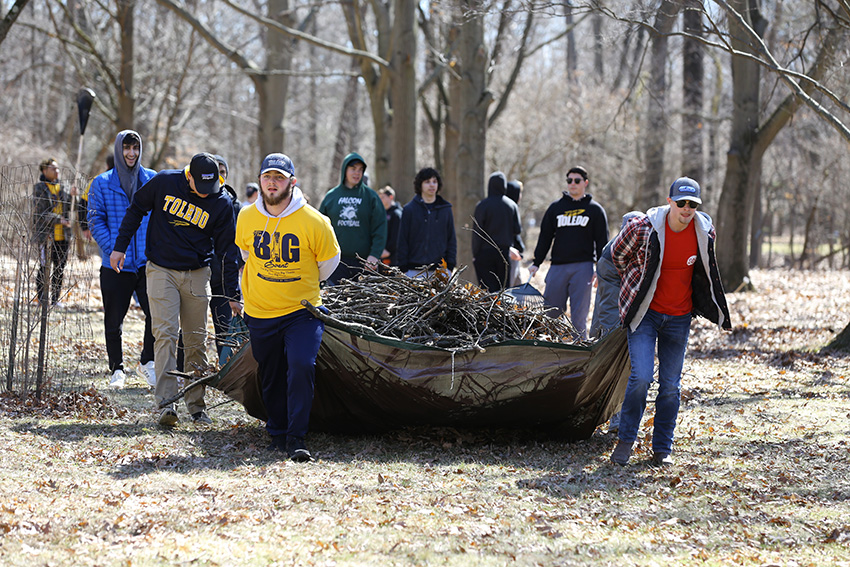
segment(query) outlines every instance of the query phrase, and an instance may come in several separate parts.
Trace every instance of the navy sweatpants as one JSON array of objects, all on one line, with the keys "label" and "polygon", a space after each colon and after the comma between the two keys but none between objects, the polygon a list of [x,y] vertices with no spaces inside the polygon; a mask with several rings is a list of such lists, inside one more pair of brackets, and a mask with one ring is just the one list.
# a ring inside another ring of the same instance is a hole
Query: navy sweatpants
[{"label": "navy sweatpants", "polygon": [[266,428],[271,436],[284,435],[303,438],[307,432],[314,393],[315,363],[324,330],[324,323],[302,308],[286,316],[267,319],[255,318],[246,314],[244,318],[248,327],[254,357],[258,363],[262,389],[262,394],[268,417]]}]

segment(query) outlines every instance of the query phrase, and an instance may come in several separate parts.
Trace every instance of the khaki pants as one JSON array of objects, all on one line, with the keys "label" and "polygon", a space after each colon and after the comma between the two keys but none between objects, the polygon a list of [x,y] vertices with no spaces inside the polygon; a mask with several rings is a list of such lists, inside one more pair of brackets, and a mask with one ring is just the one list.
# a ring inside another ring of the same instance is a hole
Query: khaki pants
[{"label": "khaki pants", "polygon": [[[155,340],[154,347],[155,370],[157,378],[155,393],[157,404],[177,394],[178,388],[177,379],[166,372],[176,369],[176,356],[179,328],[183,329],[185,372],[193,372],[196,364],[204,369],[207,365],[206,348],[206,317],[210,293],[210,267],[188,271],[170,270],[148,261],[146,269],[147,288],[152,324],[152,332]],[[185,402],[190,415],[205,410],[204,395],[205,387],[201,386],[190,391],[185,397]]]}]

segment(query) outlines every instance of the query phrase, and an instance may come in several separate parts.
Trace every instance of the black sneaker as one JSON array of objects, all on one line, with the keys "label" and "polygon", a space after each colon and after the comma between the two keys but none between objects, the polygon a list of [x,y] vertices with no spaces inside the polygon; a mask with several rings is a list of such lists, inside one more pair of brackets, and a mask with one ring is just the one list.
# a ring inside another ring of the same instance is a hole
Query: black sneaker
[{"label": "black sneaker", "polygon": [[267,446],[266,450],[272,452],[280,452],[286,454],[286,435],[277,435],[275,436],[271,436],[271,443]]},{"label": "black sneaker", "polygon": [[197,424],[210,425],[213,423],[210,417],[206,413],[206,412],[202,410],[191,415],[193,422]]},{"label": "black sneaker", "polygon": [[670,466],[674,464],[672,457],[668,454],[664,453],[654,453],[649,464],[654,467],[661,467]]},{"label": "black sneaker", "polygon": [[286,440],[286,451],[290,459],[295,462],[302,463],[312,461],[312,455],[307,449],[305,444],[303,438],[288,436]]}]

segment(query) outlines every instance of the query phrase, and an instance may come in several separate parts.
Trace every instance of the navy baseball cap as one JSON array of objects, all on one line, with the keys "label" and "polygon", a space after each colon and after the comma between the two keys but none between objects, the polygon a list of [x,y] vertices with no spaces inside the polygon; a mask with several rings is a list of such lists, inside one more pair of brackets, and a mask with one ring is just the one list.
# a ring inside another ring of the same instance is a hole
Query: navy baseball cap
[{"label": "navy baseball cap", "polygon": [[671,186],[669,196],[673,201],[688,200],[700,204],[702,203],[700,196],[701,191],[698,183],[694,180],[687,177],[683,177],[676,180]]},{"label": "navy baseball cap", "polygon": [[218,163],[214,157],[208,153],[199,153],[192,157],[189,168],[189,171],[194,181],[196,191],[201,194],[208,195],[213,194],[218,192],[220,188],[220,177]]},{"label": "navy baseball cap", "polygon": [[294,176],[294,167],[290,158],[282,153],[272,153],[265,157],[262,163],[260,175],[266,173],[267,171],[274,170],[284,174],[288,178]]}]

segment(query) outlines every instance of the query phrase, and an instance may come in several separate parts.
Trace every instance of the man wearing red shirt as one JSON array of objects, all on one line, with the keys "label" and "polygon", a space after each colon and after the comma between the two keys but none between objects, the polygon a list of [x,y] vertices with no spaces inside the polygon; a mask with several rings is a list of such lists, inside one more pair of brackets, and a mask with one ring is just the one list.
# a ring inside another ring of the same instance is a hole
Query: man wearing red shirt
[{"label": "man wearing red shirt", "polygon": [[622,279],[619,301],[621,321],[627,328],[631,370],[622,408],[618,443],[610,458],[613,463],[623,465],[628,463],[646,405],[647,392],[653,379],[656,348],[658,357],[658,391],[652,441],[652,464],[656,466],[671,464],[672,441],[679,407],[681,375],[692,316],[701,315],[726,329],[731,328],[728,310],[715,256],[715,233],[710,216],[697,210],[702,203],[699,183],[684,176],[672,184],[666,206],[650,208],[645,216],[634,218],[625,225],[612,244],[612,260]]}]

